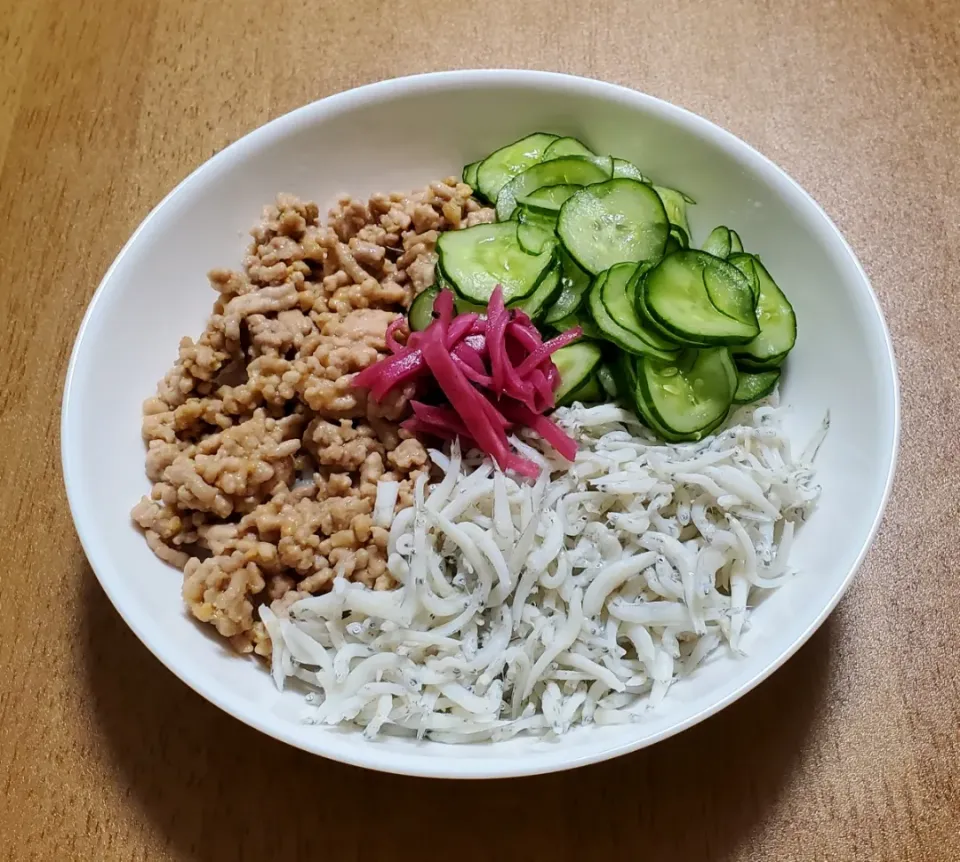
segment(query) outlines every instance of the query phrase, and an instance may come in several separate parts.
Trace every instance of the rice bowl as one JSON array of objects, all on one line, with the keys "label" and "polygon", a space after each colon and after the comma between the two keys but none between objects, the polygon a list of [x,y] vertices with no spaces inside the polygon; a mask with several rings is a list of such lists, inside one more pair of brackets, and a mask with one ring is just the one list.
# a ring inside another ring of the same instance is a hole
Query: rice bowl
[{"label": "rice bowl", "polygon": [[[893,362],[885,329],[866,280],[845,244],[816,206],[779,171],[736,140],[699,119],[641,95],[598,83],[534,73],[460,73],[390,82],[317,103],[265,127],[217,157],[174,192],[139,231],[109,273],[84,322],[71,365],[64,402],[64,466],[71,503],[85,549],[110,596],[139,636],[186,681],[241,719],[303,748],[351,762],[400,772],[471,776],[519,774],[568,767],[636,748],[688,726],[741,694],[780,664],[819,624],[845,589],[875,529],[892,476],[898,418]],[[734,205],[753,243],[787,283],[799,317],[815,335],[808,346],[798,343],[798,360],[782,388],[791,438],[800,440],[816,431],[828,406],[834,421],[817,466],[824,492],[821,508],[800,533],[795,549],[796,568],[817,575],[790,581],[756,611],[756,651],[741,659],[711,662],[673,687],[661,713],[635,726],[579,729],[557,746],[520,738],[439,754],[430,743],[392,739],[379,743],[296,723],[302,693],[276,694],[255,669],[217,652],[158,587],[164,570],[145,553],[117,506],[143,492],[136,466],[138,400],[161,374],[170,343],[202,319],[203,309],[188,282],[237,253],[236,232],[277,189],[288,189],[328,202],[341,190],[406,187],[478,156],[474,152],[530,125],[533,104],[544,127],[563,106],[616,150],[653,164],[659,174],[694,189],[714,223],[727,214],[716,210]],[[415,136],[396,154],[374,153],[359,132],[371,112],[423,118],[442,109],[450,119],[448,130]],[[156,325],[139,349],[143,363],[137,367],[107,362],[96,342],[127,350],[124,323],[147,310]],[[358,143],[330,180],[317,172],[313,154],[353,133]],[[171,287],[178,301],[155,301],[156,291],[130,277],[135,270]],[[95,478],[90,466],[98,451],[111,452],[109,470]],[[100,403],[95,380],[111,391],[132,394]],[[521,125],[494,107],[505,103],[526,114]],[[107,429],[92,426],[92,412],[117,417]],[[737,191],[723,187],[725,170],[738,172]],[[851,390],[864,397],[859,411],[848,406]],[[185,250],[175,262],[162,254],[169,246]],[[238,177],[258,178],[244,188]],[[95,410],[78,410],[82,399]],[[626,122],[631,134],[616,131]]]}]

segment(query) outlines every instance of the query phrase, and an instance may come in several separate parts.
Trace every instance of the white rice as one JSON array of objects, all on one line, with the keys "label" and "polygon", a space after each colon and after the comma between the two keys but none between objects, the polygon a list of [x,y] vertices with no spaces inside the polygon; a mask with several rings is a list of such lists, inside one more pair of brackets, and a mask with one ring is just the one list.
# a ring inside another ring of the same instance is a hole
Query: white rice
[{"label": "white rice", "polygon": [[[738,652],[753,603],[793,575],[786,562],[796,527],[810,514],[819,496],[811,463],[828,425],[796,460],[781,429],[776,397],[741,410],[724,431],[697,444],[667,445],[655,442],[632,415],[612,405],[563,408],[553,415],[577,440],[580,448],[573,466],[528,437],[522,445],[545,469],[536,484],[514,481],[477,453],[462,459],[458,446],[430,455],[445,477],[431,487],[417,485],[415,506],[398,513],[391,523],[388,566],[401,587],[378,593],[338,577],[330,594],[300,600],[283,619],[260,607],[273,644],[273,675],[279,686],[292,676],[311,686],[304,720],[312,724],[358,724],[371,739],[381,733],[408,734],[452,743],[505,738],[518,733],[561,734],[576,724],[634,722],[663,700],[672,683],[721,647]],[[375,512],[380,523],[397,495],[389,486],[379,493]]]}]

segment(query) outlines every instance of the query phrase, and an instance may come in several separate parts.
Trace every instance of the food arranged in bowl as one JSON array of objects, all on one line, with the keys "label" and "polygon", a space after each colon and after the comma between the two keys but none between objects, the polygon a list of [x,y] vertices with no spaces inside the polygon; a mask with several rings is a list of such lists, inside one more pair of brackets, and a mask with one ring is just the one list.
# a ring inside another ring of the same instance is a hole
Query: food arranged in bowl
[{"label": "food arranged in bowl", "polygon": [[181,340],[178,360],[143,410],[150,492],[132,511],[154,553],[184,571],[183,596],[193,616],[215,627],[237,650],[269,657],[276,683],[304,685],[304,721],[361,726],[368,736],[396,733],[458,743],[564,731],[577,724],[635,722],[666,696],[672,683],[719,649],[738,650],[753,606],[792,575],[788,558],[795,531],[818,503],[812,461],[822,435],[800,452],[782,430],[777,390],[780,369],[798,337],[794,310],[760,259],[730,227],[719,226],[693,248],[684,192],[656,185],[629,161],[594,152],[577,139],[536,132],[464,168],[463,182],[452,177],[410,194],[375,194],[367,203],[342,197],[324,223],[317,205],[282,195],[266,210],[242,269],[209,274],[218,297],[203,335]]}]

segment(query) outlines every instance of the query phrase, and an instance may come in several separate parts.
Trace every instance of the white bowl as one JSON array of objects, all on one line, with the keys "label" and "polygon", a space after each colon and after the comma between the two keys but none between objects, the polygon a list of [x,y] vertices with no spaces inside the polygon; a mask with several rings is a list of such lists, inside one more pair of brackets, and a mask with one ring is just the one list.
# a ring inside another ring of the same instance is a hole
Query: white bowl
[{"label": "white bowl", "polygon": [[[826,618],[848,586],[875,533],[891,486],[899,431],[898,395],[892,346],[875,295],[848,244],[817,204],[776,166],[732,135],[696,115],[646,95],[598,81],[527,71],[467,71],[416,76],[367,86],[305,106],[256,130],[209,160],[168,195],[138,228],[104,277],[80,328],[67,375],[62,414],[62,459],[69,501],[83,547],[106,593],[133,631],[166,666],[207,699],[253,727],[312,753],[375,769],[426,776],[499,777],[548,772],[600,761],[662,740],[716,712],[758,684],[800,647]],[[148,490],[140,430],[140,406],[173,361],[180,337],[200,334],[214,297],[204,276],[211,267],[238,266],[262,207],[283,190],[329,205],[337,194],[411,189],[441,177],[534,129],[574,134],[599,149],[633,161],[660,183],[681,188],[698,200],[690,215],[696,242],[718,223],[736,227],[748,249],[759,253],[796,308],[800,336],[785,373],[783,397],[793,407],[789,428],[801,445],[830,410],[833,425],[817,460],[823,491],[820,507],[799,535],[792,560],[802,573],[753,613],[746,658],[718,657],[672,688],[663,706],[633,726],[577,729],[558,741],[518,738],[505,742],[458,746],[397,740],[368,742],[358,733],[304,726],[295,721],[296,694],[277,695],[268,673],[254,661],[238,658],[185,613],[180,597],[180,574],[157,560],[130,521],[130,507]]]}]

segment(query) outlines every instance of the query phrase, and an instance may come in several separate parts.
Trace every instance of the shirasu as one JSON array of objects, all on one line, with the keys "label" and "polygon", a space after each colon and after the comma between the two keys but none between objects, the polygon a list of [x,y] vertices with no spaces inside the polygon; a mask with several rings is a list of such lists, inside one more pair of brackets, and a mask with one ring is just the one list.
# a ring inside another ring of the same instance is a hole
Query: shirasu
[{"label": "shirasu", "polygon": [[[698,443],[668,445],[654,441],[632,415],[612,405],[560,408],[554,418],[578,440],[579,452],[572,466],[528,435],[517,447],[545,466],[538,482],[516,481],[476,453],[461,454],[458,444],[429,454],[442,478],[430,487],[421,476],[413,506],[396,514],[390,523],[388,568],[400,586],[394,591],[376,592],[338,577],[329,593],[298,601],[280,618],[265,605],[259,610],[272,642],[272,671],[279,687],[291,676],[309,685],[304,720],[316,724],[353,723],[370,738],[390,732],[455,743],[507,738],[518,733],[557,735],[578,724],[636,722],[666,696],[671,684],[719,648],[738,652],[755,600],[794,575],[786,563],[796,528],[808,517],[820,496],[811,461],[828,427],[827,421],[801,456],[795,459],[781,428],[777,396],[739,411],[724,430]],[[375,507],[376,521],[385,524],[398,489],[384,482]]]}]

